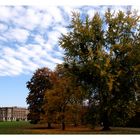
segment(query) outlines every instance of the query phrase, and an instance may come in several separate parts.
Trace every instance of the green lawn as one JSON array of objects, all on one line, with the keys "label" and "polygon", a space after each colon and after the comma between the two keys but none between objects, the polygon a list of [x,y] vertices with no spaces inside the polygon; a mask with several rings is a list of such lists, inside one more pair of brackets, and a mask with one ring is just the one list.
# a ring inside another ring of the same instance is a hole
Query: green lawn
[{"label": "green lawn", "polygon": [[29,132],[25,130],[28,129],[30,126],[29,122],[23,122],[25,121],[21,122],[0,122],[0,134],[26,134]]},{"label": "green lawn", "polygon": [[67,127],[65,131],[63,131],[59,128],[58,127],[54,129],[46,129],[45,125],[32,125],[28,122],[0,122],[0,134],[140,134],[140,128],[130,128],[114,127],[110,129],[112,130],[108,131],[101,131],[101,127],[95,128],[96,129],[92,129],[85,127]]}]

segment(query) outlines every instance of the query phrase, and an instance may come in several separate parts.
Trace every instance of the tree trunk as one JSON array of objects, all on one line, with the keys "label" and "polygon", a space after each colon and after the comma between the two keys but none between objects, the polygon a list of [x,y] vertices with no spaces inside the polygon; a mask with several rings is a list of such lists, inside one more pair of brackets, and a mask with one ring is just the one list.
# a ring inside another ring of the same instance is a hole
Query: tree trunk
[{"label": "tree trunk", "polygon": [[[64,114],[62,115],[62,130],[65,130],[65,117]],[[64,112],[63,112],[64,113]]]},{"label": "tree trunk", "polygon": [[78,125],[75,121],[74,123],[74,127],[77,127]]},{"label": "tree trunk", "polygon": [[109,118],[107,111],[105,111],[103,115],[103,120],[102,118],[103,122],[103,129],[101,130],[105,131],[110,130],[110,129],[109,125],[110,127]]},{"label": "tree trunk", "polygon": [[49,121],[48,124],[47,128],[50,129],[52,128],[51,123]]},{"label": "tree trunk", "polygon": [[65,122],[62,122],[62,130],[65,130]]}]

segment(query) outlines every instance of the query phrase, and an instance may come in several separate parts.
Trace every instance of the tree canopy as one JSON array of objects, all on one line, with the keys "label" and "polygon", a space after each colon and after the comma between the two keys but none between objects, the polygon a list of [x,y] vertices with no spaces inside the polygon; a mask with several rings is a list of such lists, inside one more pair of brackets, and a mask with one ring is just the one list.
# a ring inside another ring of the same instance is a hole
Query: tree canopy
[{"label": "tree canopy", "polygon": [[41,68],[37,70],[35,71],[37,72],[35,72],[30,80],[30,81],[27,82],[27,88],[29,89],[29,93],[27,99],[26,97],[27,104],[29,104],[28,108],[30,112],[29,111],[28,118],[32,123],[36,123],[40,121],[40,114],[42,114],[44,112],[42,107],[44,98],[45,91],[49,89],[53,86],[53,81],[54,77],[53,73],[50,69],[46,68]]}]

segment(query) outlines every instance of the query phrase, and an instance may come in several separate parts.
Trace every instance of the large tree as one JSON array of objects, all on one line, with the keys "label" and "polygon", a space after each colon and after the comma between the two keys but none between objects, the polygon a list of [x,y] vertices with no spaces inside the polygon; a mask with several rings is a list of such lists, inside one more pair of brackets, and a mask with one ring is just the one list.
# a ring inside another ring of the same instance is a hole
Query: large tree
[{"label": "large tree", "polygon": [[53,84],[53,80],[55,76],[54,75],[52,71],[50,69],[46,68],[39,68],[41,69],[37,69],[30,80],[27,83],[27,87],[29,91],[28,97],[26,99],[28,106],[29,104],[28,109],[29,109],[28,120],[30,120],[32,124],[33,123],[38,123],[40,121],[40,117],[42,113],[44,113],[43,109],[42,107],[44,103],[43,103],[45,91],[52,88]]},{"label": "large tree", "polygon": [[57,122],[61,123],[62,129],[63,130],[65,130],[65,125],[68,120],[72,122],[76,125],[77,125],[78,109],[79,109],[81,104],[82,104],[82,95],[80,87],[76,86],[75,81],[73,78],[68,75],[63,65],[58,65],[55,71],[57,78],[54,82],[53,84],[53,88],[50,89],[45,92],[44,100],[44,104],[43,107],[45,112],[42,118],[44,118],[44,121],[52,123]]},{"label": "large tree", "polygon": [[[72,21],[69,27],[70,28],[69,32],[61,37],[59,41],[61,46],[65,52],[65,64],[71,74],[72,75],[77,78],[77,82],[84,88],[85,93],[90,105],[92,105],[93,99],[95,103],[96,102],[95,106],[99,105],[99,114],[105,130],[109,129],[111,119],[113,122],[117,118],[123,119],[123,123],[125,123],[125,118],[130,118],[135,115],[135,95],[139,86],[138,82],[139,80],[139,73],[140,69],[139,65],[140,63],[139,59],[140,33],[139,18],[137,14],[130,11],[125,12],[119,11],[116,13],[111,13],[109,9],[105,12],[105,16],[100,16],[97,12],[91,20],[87,15],[85,18],[81,17],[79,13],[73,13]],[[112,113],[115,116],[112,119]]]}]

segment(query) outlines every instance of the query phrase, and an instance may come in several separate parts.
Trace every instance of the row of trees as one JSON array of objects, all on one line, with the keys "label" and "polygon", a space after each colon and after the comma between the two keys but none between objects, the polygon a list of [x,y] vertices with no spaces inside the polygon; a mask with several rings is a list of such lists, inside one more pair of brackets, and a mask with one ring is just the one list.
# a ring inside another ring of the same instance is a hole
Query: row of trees
[{"label": "row of trees", "polygon": [[30,123],[47,122],[48,124],[48,128],[51,128],[51,124],[54,123],[60,123],[62,124],[62,128],[64,131],[65,127],[65,122],[69,123],[73,123],[76,127],[77,123],[79,123],[78,119],[80,119],[80,111],[82,111],[83,99],[82,90],[80,86],[76,84],[76,80],[72,77],[69,76],[67,71],[64,67],[64,65],[58,65],[55,71],[52,71],[47,68],[42,68],[37,70],[34,74],[30,81],[27,82],[27,86],[30,91],[30,92],[27,98],[27,103],[30,104],[29,108],[30,112],[28,116],[28,119],[32,122]]},{"label": "row of trees", "polygon": [[52,123],[57,122],[61,122],[62,126],[62,129],[65,129],[65,122],[73,122],[76,126],[79,119],[81,123],[82,123],[95,125],[102,122],[105,130],[109,129],[109,125],[115,125],[124,126],[133,117],[139,112],[139,98],[138,94],[140,90],[140,23],[139,16],[135,13],[128,10],[126,13],[121,11],[112,14],[109,9],[105,13],[104,17],[100,16],[97,12],[91,20],[88,16],[84,17],[77,13],[73,13],[72,20],[67,34],[61,36],[59,43],[64,50],[65,54],[64,59],[64,63],[60,65],[57,65],[56,69],[52,71],[47,68],[38,69],[34,74],[31,80],[26,84],[29,90],[29,94],[27,98],[27,102],[29,105],[29,120],[37,123],[42,120],[48,121],[48,127]]}]

